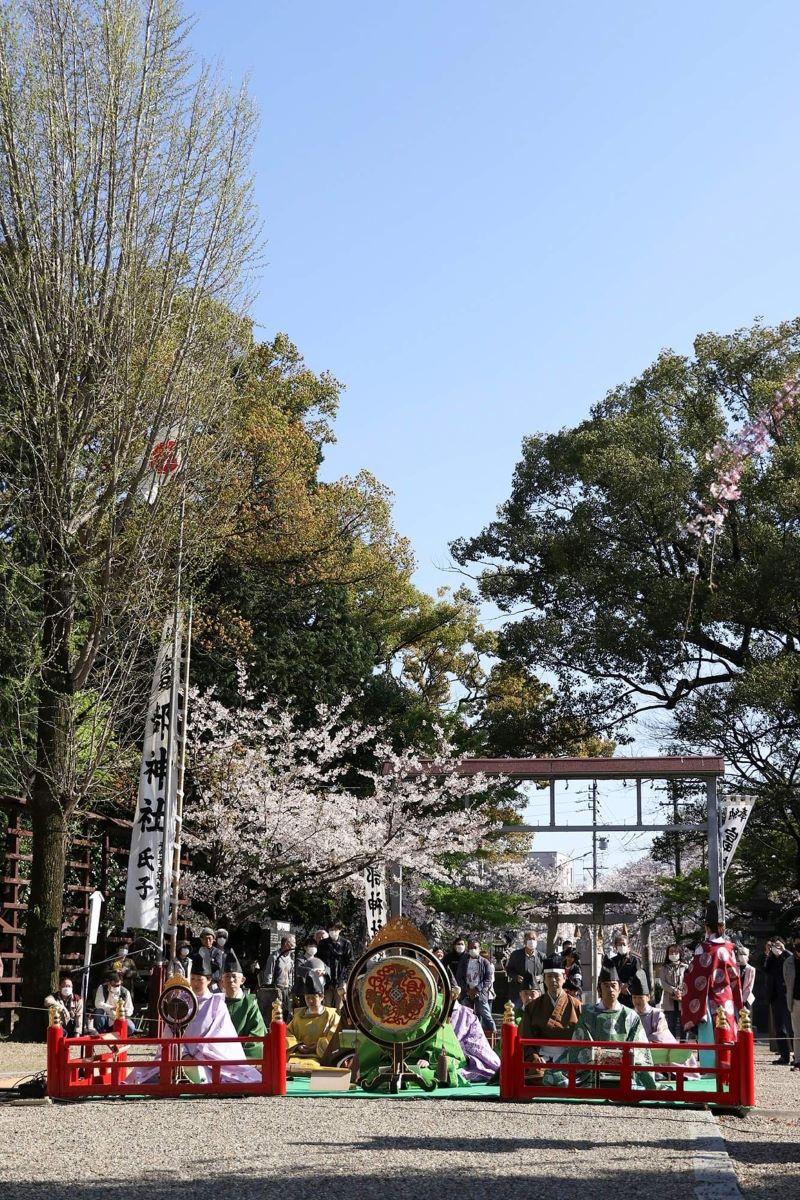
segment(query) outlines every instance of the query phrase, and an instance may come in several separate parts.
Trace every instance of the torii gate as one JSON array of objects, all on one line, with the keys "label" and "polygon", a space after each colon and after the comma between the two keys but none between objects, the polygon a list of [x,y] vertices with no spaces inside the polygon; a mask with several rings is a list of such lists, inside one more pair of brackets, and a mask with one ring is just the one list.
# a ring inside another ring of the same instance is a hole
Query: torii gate
[{"label": "torii gate", "polygon": [[[511,779],[548,781],[550,790],[549,822],[536,824],[509,824],[502,827],[505,833],[562,832],[590,832],[594,834],[609,832],[707,833],[708,844],[709,898],[718,904],[721,920],[725,919],[718,793],[718,783],[725,773],[725,759],[717,756],[653,756],[647,757],[525,758],[466,758],[459,766],[459,774],[472,775],[503,776]],[[597,821],[595,812],[592,824],[566,824],[557,822],[556,781],[634,780],[635,786],[636,822],[615,824]],[[642,782],[646,779],[683,779],[705,781],[707,808],[705,825],[679,822],[644,823],[642,812]]]}]

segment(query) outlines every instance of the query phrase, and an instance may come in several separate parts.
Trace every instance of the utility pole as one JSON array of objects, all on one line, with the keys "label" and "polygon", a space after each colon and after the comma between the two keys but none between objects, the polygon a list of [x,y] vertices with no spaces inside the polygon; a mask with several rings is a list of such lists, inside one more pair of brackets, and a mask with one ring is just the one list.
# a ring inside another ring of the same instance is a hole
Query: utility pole
[{"label": "utility pole", "polygon": [[[680,877],[682,873],[680,833],[674,833],[674,852],[675,862],[674,864],[676,877]],[[677,826],[679,822],[677,786],[673,783],[671,789],[672,793],[673,815],[673,823]]]}]

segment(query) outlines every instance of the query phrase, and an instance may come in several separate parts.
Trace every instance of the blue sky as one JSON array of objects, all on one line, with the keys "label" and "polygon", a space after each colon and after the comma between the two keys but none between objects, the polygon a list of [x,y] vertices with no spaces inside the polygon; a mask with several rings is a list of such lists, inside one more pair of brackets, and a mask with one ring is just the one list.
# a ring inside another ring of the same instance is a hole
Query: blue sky
[{"label": "blue sky", "polygon": [[315,369],[329,368],[347,387],[326,471],[331,476],[369,468],[394,491],[396,525],[415,545],[419,583],[430,590],[454,579],[442,572],[450,539],[478,531],[506,496],[523,434],[578,421],[608,388],[639,373],[665,346],[688,352],[695,333],[797,315],[800,245],[797,234],[800,5],[788,0],[553,5],[519,0],[359,0],[229,0],[192,4],[198,18],[193,43],[235,79],[247,72],[263,117],[255,164],[257,195],[268,241],[261,293],[253,312],[265,335],[286,330]]}]

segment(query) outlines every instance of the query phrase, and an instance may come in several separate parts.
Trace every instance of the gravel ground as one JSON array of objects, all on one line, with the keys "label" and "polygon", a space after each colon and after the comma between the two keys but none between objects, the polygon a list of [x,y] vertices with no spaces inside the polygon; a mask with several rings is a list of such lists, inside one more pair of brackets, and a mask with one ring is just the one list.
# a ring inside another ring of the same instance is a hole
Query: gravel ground
[{"label": "gravel ground", "polygon": [[[768,1065],[770,1057],[760,1053],[757,1072],[758,1111],[744,1118],[725,1116],[704,1125],[690,1110],[622,1108],[541,1103],[525,1106],[478,1100],[402,1101],[339,1099],[128,1100],[28,1107],[0,1105],[0,1175],[2,1200],[106,1200],[190,1200],[202,1191],[222,1198],[279,1197],[284,1200],[378,1197],[382,1200],[427,1200],[455,1187],[463,1200],[486,1200],[488,1187],[497,1190],[498,1200],[563,1200],[566,1182],[585,1182],[593,1196],[609,1185],[615,1200],[658,1194],[660,1200],[696,1200],[711,1194],[695,1185],[692,1154],[712,1144],[715,1129],[723,1131],[745,1200],[800,1199],[800,1074]],[[0,1045],[0,1076],[41,1069],[44,1048],[4,1043]]]},{"label": "gravel ground", "polygon": [[743,1193],[747,1200],[773,1200],[777,1195],[783,1200],[800,1196],[800,1072],[791,1071],[786,1066],[771,1066],[775,1056],[759,1046],[756,1052],[756,1109],[745,1118],[719,1115],[718,1120]]}]

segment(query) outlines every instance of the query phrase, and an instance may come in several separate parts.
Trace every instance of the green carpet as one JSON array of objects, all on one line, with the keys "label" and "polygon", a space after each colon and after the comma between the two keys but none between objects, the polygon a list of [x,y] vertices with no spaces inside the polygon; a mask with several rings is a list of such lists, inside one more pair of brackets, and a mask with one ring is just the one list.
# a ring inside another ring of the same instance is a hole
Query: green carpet
[{"label": "green carpet", "polygon": [[[438,1088],[430,1093],[417,1088],[411,1088],[396,1095],[391,1095],[387,1092],[367,1092],[359,1088],[352,1088],[349,1092],[329,1091],[314,1092],[314,1098],[337,1098],[406,1100],[457,1099],[467,1100],[480,1099],[490,1099],[499,1100],[499,1086],[487,1084],[473,1084],[468,1087],[450,1088]],[[310,1096],[308,1078],[287,1081],[287,1096]],[[590,1097],[549,1097],[531,1097],[534,1102],[543,1101],[566,1103],[605,1103],[605,1100],[596,1100]],[[716,1088],[712,1079],[686,1080],[685,1091],[695,1093],[709,1092]],[[664,1101],[642,1101],[648,1104],[663,1104],[681,1105],[681,1101],[676,1100],[670,1093],[664,1092]]]}]

